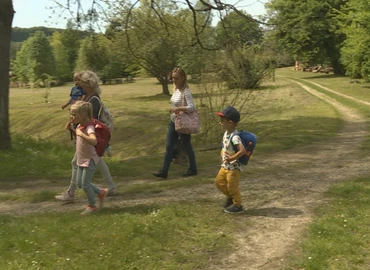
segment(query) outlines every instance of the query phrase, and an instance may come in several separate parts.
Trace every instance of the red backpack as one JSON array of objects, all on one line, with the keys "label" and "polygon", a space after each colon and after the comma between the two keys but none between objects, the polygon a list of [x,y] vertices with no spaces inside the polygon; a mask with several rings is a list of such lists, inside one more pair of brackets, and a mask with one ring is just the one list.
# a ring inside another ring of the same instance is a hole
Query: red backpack
[{"label": "red backpack", "polygon": [[99,157],[103,156],[106,148],[110,140],[111,136],[111,132],[108,126],[106,125],[102,122],[96,119],[93,119],[92,122],[89,122],[82,126],[81,124],[80,128],[84,128],[90,125],[93,125],[95,129],[95,134],[97,139],[97,143],[95,146],[96,152]]}]

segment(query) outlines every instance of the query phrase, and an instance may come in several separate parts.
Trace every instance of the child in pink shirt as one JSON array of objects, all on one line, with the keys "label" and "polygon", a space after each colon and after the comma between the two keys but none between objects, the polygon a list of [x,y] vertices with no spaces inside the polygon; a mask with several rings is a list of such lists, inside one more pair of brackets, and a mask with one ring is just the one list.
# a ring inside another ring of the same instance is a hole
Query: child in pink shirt
[{"label": "child in pink shirt", "polygon": [[[89,204],[85,210],[80,214],[83,215],[90,214],[95,212],[102,207],[103,203],[109,189],[102,189],[91,183],[96,170],[96,164],[98,164],[101,158],[97,154],[94,146],[95,146],[97,142],[94,125],[92,123],[92,107],[91,103],[82,101],[77,101],[71,105],[71,122],[65,127],[68,129],[73,129],[76,134],[76,141],[77,171],[77,186],[83,189],[88,199]],[[99,207],[95,205],[96,194],[99,199]],[[75,130],[71,124],[79,124]]]}]

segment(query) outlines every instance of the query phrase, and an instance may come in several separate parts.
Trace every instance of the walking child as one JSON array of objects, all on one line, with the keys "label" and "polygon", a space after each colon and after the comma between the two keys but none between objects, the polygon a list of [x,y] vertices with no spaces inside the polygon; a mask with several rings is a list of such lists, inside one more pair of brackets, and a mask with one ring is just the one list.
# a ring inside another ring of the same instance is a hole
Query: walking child
[{"label": "walking child", "polygon": [[[243,169],[243,165],[237,160],[244,155],[246,151],[236,128],[237,124],[240,120],[240,114],[233,106],[228,106],[221,112],[215,113],[220,116],[220,123],[225,132],[222,140],[221,161],[221,167],[216,177],[215,182],[216,187],[227,197],[224,207],[224,212],[229,213],[243,213],[244,209],[243,210],[241,195],[239,187],[240,174]],[[237,152],[233,148],[234,144],[236,146]]]},{"label": "walking child", "polygon": [[[104,200],[108,192],[108,189],[103,189],[91,183],[96,170],[96,165],[102,160],[97,154],[94,147],[97,143],[94,126],[92,123],[92,103],[81,101],[77,101],[71,105],[71,122],[65,127],[68,129],[74,129],[72,124],[78,124],[77,128],[74,130],[76,134],[76,146],[77,168],[76,183],[78,187],[83,189],[88,199],[88,205],[81,215],[84,215],[94,213],[103,206]],[[99,203],[98,207],[96,204],[96,197],[98,195]]]},{"label": "walking child", "polygon": [[78,100],[84,100],[86,96],[86,94],[83,90],[80,83],[81,79],[81,75],[80,72],[75,72],[73,78],[75,86],[72,87],[70,93],[70,97],[69,101],[61,106],[63,110],[64,109],[68,106],[71,105]]}]

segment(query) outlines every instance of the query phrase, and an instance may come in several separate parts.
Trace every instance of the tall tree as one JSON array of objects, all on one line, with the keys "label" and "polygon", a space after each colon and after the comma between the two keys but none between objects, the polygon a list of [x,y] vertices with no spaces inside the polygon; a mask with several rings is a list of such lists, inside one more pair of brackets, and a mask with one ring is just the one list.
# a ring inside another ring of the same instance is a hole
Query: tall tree
[{"label": "tall tree", "polygon": [[10,52],[11,30],[12,22],[14,14],[14,8],[13,10],[12,0],[2,0],[0,7],[0,71],[0,149],[7,149],[11,147],[11,141],[9,131],[9,79],[10,57]]},{"label": "tall tree", "polygon": [[341,61],[344,65],[346,69],[346,74],[354,78],[363,78],[368,81],[370,81],[370,53],[369,49],[370,45],[370,26],[368,22],[370,21],[370,3],[366,0],[352,0],[347,2],[338,14],[337,18],[341,24],[341,30],[346,36],[346,37],[341,50]]},{"label": "tall tree", "polygon": [[15,71],[17,75],[20,74],[19,79],[23,80],[23,82],[29,82],[34,83],[37,81],[43,81],[47,78],[46,74],[50,76],[55,75],[55,60],[52,48],[46,36],[43,32],[37,32],[27,40],[24,43],[21,49],[17,55],[17,58],[15,62]]},{"label": "tall tree", "polygon": [[65,30],[61,32],[61,42],[67,50],[69,68],[74,71],[76,64],[76,62],[81,41],[87,36],[86,32],[79,31],[76,24],[71,21],[69,21]]},{"label": "tall tree", "polygon": [[55,58],[55,64],[56,68],[55,72],[55,76],[59,81],[64,82],[71,81],[72,79],[73,70],[69,64],[68,61],[69,56],[68,54],[68,50],[64,45],[61,40],[61,33],[59,32],[54,32],[50,43],[52,47],[54,56]]},{"label": "tall tree", "polygon": [[334,18],[336,10],[340,10],[341,6],[347,1],[343,0],[311,0],[307,1],[285,0],[272,0],[266,5],[270,18],[270,23],[276,25],[274,29],[275,37],[281,47],[292,54],[299,60],[307,60],[316,63],[322,63],[329,62],[332,66],[336,74],[344,74],[344,69],[340,62],[340,47],[345,37],[344,35],[338,32],[339,26],[338,21]]},{"label": "tall tree", "polygon": [[101,34],[94,34],[89,37],[85,38],[82,42],[79,50],[76,65],[76,70],[90,69],[95,71],[103,81],[107,79],[116,78],[121,76],[125,66],[124,59],[121,48],[117,47],[117,44],[113,41],[108,39]]},{"label": "tall tree", "polygon": [[[245,17],[242,17],[234,11],[233,11],[228,14],[221,20],[218,22],[216,27],[217,39],[218,44],[222,47],[227,46],[231,44],[241,47],[247,44],[257,44],[261,42],[263,34],[260,24],[253,20],[253,18],[245,12],[242,12]],[[249,17],[249,20],[245,19]]]}]

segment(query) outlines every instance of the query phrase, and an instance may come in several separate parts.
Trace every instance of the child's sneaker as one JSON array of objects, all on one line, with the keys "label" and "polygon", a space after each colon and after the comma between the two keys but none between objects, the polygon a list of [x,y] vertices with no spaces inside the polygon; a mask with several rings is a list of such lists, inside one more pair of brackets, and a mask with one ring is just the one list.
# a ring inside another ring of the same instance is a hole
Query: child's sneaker
[{"label": "child's sneaker", "polygon": [[98,195],[99,201],[99,209],[103,207],[103,204],[106,197],[108,193],[108,189],[101,189],[101,193],[102,194]]},{"label": "child's sneaker", "polygon": [[60,201],[68,201],[66,202],[70,201],[70,202],[74,201],[74,196],[71,196],[69,192],[69,191],[66,192],[60,195],[56,195],[55,198],[56,199]]},{"label": "child's sneaker", "polygon": [[99,209],[95,206],[88,205],[84,211],[80,213],[82,214],[80,215],[86,215],[96,213],[98,210]]},{"label": "child's sneaker", "polygon": [[224,210],[225,213],[235,214],[239,214],[244,212],[243,206],[239,206],[233,205],[232,207],[225,209]]},{"label": "child's sneaker", "polygon": [[224,205],[225,210],[227,208],[228,208],[233,205],[233,198],[232,197],[228,197],[225,202]]}]

